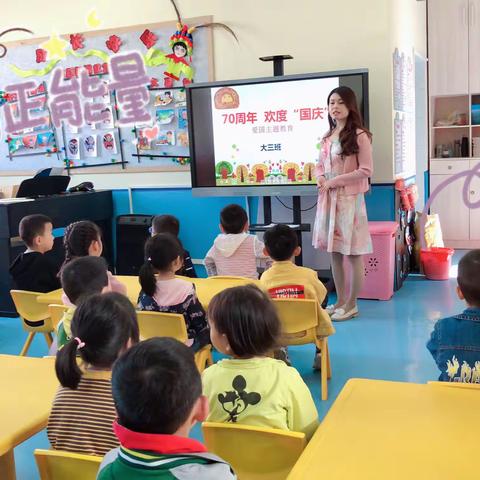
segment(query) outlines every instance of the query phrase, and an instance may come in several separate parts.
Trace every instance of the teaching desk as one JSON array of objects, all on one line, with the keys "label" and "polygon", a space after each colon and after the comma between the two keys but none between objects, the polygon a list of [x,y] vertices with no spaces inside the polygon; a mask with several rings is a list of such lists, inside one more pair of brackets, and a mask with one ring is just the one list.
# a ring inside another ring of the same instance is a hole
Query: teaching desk
[{"label": "teaching desk", "polygon": [[347,382],[289,475],[288,480],[313,479],[348,480],[401,480],[411,479],[432,480],[467,480],[480,478],[478,465],[480,421],[480,392],[473,389],[461,388],[440,388],[432,385],[357,379],[352,379]]},{"label": "teaching desk", "polygon": [[52,404],[58,385],[54,367],[54,358],[38,358],[4,355],[0,355],[0,383],[2,387],[0,395],[0,480],[15,480],[14,448],[21,443],[46,427]]},{"label": "teaching desk", "polygon": [[[214,295],[227,288],[239,285],[239,280],[232,279],[198,278],[179,277],[194,284],[196,289],[197,295],[204,308],[209,308],[207,307]],[[140,287],[138,276],[126,276],[118,275],[114,277],[127,287],[127,295],[133,304],[137,304]],[[37,302],[45,304],[62,304],[62,288],[54,291],[37,296]],[[252,283],[260,287],[260,282],[256,280],[245,279],[244,284]]]}]

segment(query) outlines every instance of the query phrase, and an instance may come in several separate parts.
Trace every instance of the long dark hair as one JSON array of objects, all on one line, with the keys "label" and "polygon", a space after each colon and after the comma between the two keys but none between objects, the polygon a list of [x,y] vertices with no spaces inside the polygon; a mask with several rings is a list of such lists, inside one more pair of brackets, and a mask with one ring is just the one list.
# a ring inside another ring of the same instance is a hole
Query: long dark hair
[{"label": "long dark hair", "polygon": [[[345,86],[341,86],[334,89],[328,94],[327,105],[329,105],[331,96],[336,93],[340,96],[349,112],[345,126],[340,133],[339,138],[343,156],[358,154],[359,148],[357,138],[357,130],[361,130],[366,133],[366,134],[371,141],[372,137],[372,133],[363,125],[363,120],[359,111],[356,96],[353,90]],[[336,123],[328,113],[329,128],[330,128],[324,138],[325,139],[331,136],[336,126]]]},{"label": "long dark hair", "polygon": [[280,333],[280,322],[274,304],[266,294],[254,285],[246,285],[226,289],[215,295],[208,306],[208,317],[220,334],[225,334],[233,354],[241,358],[248,358],[265,355],[276,347]]},{"label": "long dark hair", "polygon": [[93,241],[101,241],[102,233],[99,227],[94,222],[85,220],[72,223],[67,226],[64,233],[64,237],[63,241],[65,250],[65,260],[62,266],[62,268],[73,259],[79,257],[88,256],[89,248]]},{"label": "long dark hair", "polygon": [[177,238],[171,234],[165,233],[160,233],[148,239],[145,245],[145,255],[146,261],[142,266],[139,273],[139,279],[143,292],[150,296],[154,296],[156,289],[156,282],[155,273],[167,271],[171,264],[179,257],[183,256],[183,247]]},{"label": "long dark hair", "polygon": [[[65,387],[76,389],[82,376],[82,372],[77,363],[77,352],[86,364],[99,368],[110,369],[130,339],[134,343],[139,342],[139,329],[135,309],[128,298],[118,293],[110,293],[93,295],[84,300],[75,311],[71,325],[72,337],[69,341],[57,354],[55,365],[56,374],[61,384]],[[83,345],[79,345],[77,338],[81,341]]]}]

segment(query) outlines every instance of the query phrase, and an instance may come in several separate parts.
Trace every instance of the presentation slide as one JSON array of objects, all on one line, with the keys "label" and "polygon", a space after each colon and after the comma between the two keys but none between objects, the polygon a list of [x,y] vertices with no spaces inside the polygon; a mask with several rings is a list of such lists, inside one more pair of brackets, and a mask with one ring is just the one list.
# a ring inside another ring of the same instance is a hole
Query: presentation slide
[{"label": "presentation slide", "polygon": [[327,97],[330,91],[339,86],[339,77],[333,77],[264,84],[255,84],[216,88],[211,89],[216,186],[287,184],[315,184],[314,168],[319,156],[319,145],[322,135],[329,129],[328,122]]}]

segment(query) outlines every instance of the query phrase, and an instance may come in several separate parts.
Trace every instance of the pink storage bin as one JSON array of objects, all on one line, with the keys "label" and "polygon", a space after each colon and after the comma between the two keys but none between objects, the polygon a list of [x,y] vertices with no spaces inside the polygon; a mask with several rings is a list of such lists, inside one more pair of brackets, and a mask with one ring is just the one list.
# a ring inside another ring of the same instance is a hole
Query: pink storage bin
[{"label": "pink storage bin", "polygon": [[[395,262],[395,239],[398,226],[397,222],[385,221],[372,221],[368,223],[369,225],[369,231],[372,238],[373,249],[373,253],[369,255],[364,255],[365,273],[365,278],[363,287],[358,298],[367,299],[389,300],[393,296],[394,290]],[[349,261],[345,258],[345,264],[347,291],[350,287],[351,266]]]}]

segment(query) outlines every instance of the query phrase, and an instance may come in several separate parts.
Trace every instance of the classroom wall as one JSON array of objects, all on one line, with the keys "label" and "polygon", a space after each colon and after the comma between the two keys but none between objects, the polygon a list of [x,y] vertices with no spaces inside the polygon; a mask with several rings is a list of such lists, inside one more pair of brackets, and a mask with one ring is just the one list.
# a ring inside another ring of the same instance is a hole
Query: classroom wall
[{"label": "classroom wall", "polygon": [[[215,79],[231,79],[271,75],[272,66],[259,61],[260,56],[283,53],[292,55],[295,59],[286,63],[285,74],[367,67],[370,71],[370,126],[374,134],[374,155],[375,167],[374,182],[391,182],[393,178],[391,98],[391,36],[397,20],[392,18],[404,3],[414,4],[416,0],[345,0],[341,2],[310,0],[295,2],[284,0],[201,0],[176,0],[184,18],[213,14],[215,21],[224,22],[234,29],[239,39],[239,45],[225,32],[219,29],[214,34]],[[72,33],[86,29],[85,17],[92,3],[75,3],[52,0],[46,4],[37,0],[23,0],[21,9],[16,1],[4,0],[2,4],[3,18],[8,19],[8,24],[31,28],[37,36],[49,35],[54,29],[59,33]],[[169,0],[144,0],[136,6],[127,0],[98,0],[94,3],[103,28],[172,20],[176,17]],[[104,174],[86,175],[99,187],[123,187],[127,185],[189,185],[189,174],[185,172],[150,174]],[[18,183],[21,177],[3,178],[2,183]],[[75,183],[85,180],[85,175],[75,175]],[[7,39],[19,39],[19,35],[11,34]],[[420,26],[421,22],[416,20],[415,25]],[[413,15],[416,11],[410,6]]]}]

